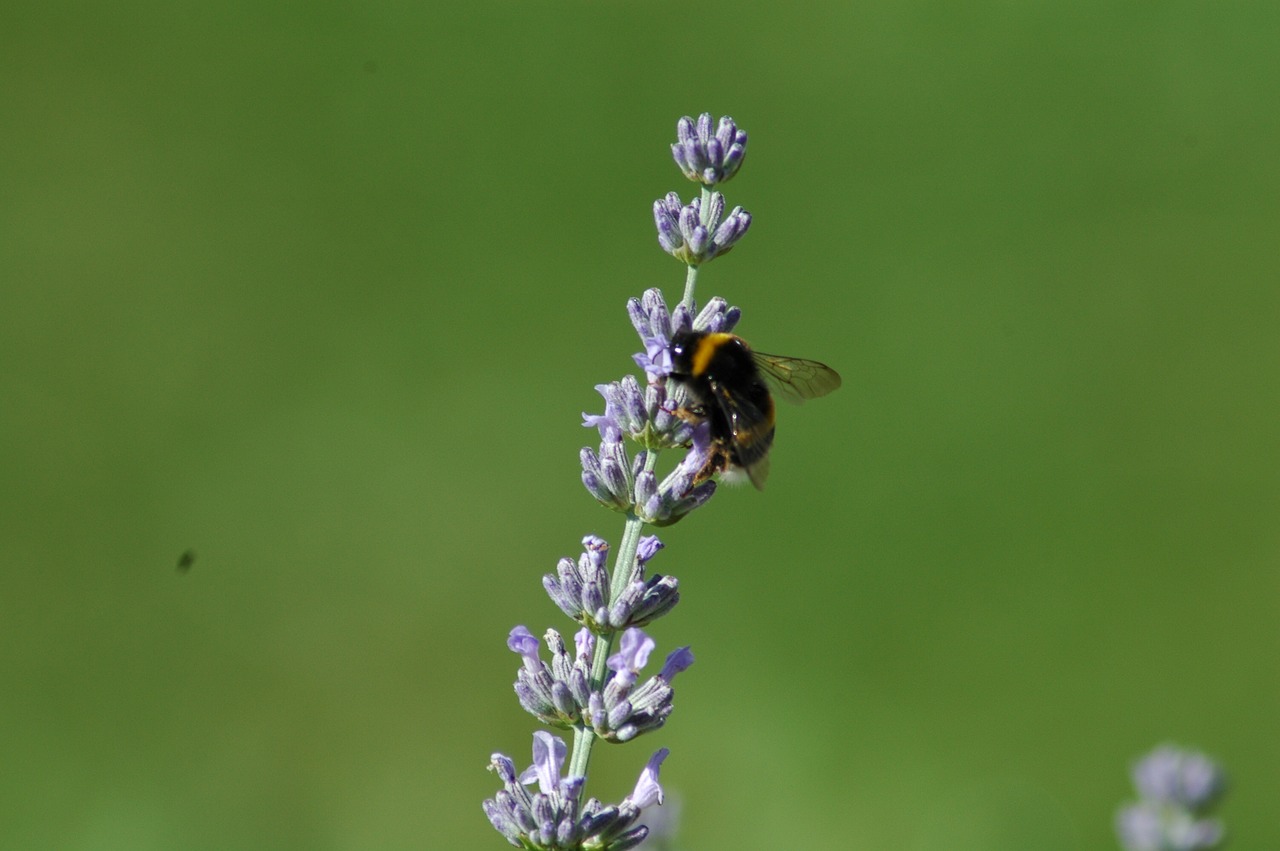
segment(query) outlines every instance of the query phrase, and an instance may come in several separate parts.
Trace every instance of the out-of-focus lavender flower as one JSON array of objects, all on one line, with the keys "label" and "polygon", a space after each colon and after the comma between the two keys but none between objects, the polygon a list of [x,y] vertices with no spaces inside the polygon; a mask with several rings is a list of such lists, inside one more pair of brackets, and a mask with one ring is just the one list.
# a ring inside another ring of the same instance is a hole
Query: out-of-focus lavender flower
[{"label": "out-of-focus lavender flower", "polygon": [[718,192],[710,193],[709,206],[704,215],[702,198],[695,198],[685,206],[677,193],[673,192],[654,202],[653,209],[659,243],[663,250],[688,265],[697,266],[729,251],[749,229],[752,216],[740,206],[735,206],[726,218],[724,214],[725,198]]},{"label": "out-of-focus lavender flower", "polygon": [[[657,784],[657,768],[668,753],[665,748],[654,754],[641,773],[635,792],[616,806],[606,806],[594,797],[579,805],[585,777],[560,777],[567,749],[563,740],[544,731],[534,732],[533,765],[517,775],[512,759],[498,752],[491,756],[490,769],[500,777],[504,787],[494,797],[483,802],[483,808],[492,825],[515,847],[540,851],[563,851],[586,848],[602,851],[624,851],[640,844],[648,834],[648,827],[636,823],[643,810],[662,799],[661,789]],[[536,783],[539,791],[531,793],[524,785]]]},{"label": "out-of-focus lavender flower", "polygon": [[1220,822],[1210,819],[1198,819],[1183,809],[1143,800],[1121,809],[1116,816],[1116,831],[1122,847],[1128,851],[1200,851],[1217,847],[1223,838],[1224,832]]},{"label": "out-of-focus lavender flower", "polygon": [[682,117],[677,123],[677,142],[671,146],[673,158],[688,179],[710,186],[725,182],[732,178],[740,167],[745,156],[748,134],[739,128],[730,116],[723,116],[712,133],[712,115],[703,112],[696,121],[688,116]]},{"label": "out-of-focus lavender flower", "polygon": [[513,685],[522,706],[546,724],[563,730],[583,724],[606,741],[623,742],[662,726],[674,708],[672,682],[675,675],[693,664],[693,655],[686,646],[670,653],[661,673],[636,686],[640,672],[646,665],[655,643],[642,630],[632,627],[624,631],[620,650],[608,658],[609,674],[600,689],[591,689],[590,682],[591,652],[594,646],[583,629],[575,639],[576,658],[570,658],[563,640],[557,631],[549,629],[543,638],[553,657],[549,665],[528,649],[528,639],[532,637],[524,627],[515,627],[507,644],[525,660]]},{"label": "out-of-focus lavender flower", "polygon": [[1133,768],[1133,781],[1143,799],[1176,805],[1192,810],[1199,810],[1213,804],[1225,788],[1225,776],[1220,767],[1204,754],[1166,744],[1160,746],[1137,762]]},{"label": "out-of-focus lavender flower", "polygon": [[1181,749],[1171,745],[1162,745],[1136,763],[1131,774],[1141,800],[1121,808],[1116,817],[1116,830],[1121,845],[1128,851],[1199,851],[1216,848],[1224,839],[1224,828],[1218,820],[1203,817],[1225,789],[1225,778],[1220,768],[1204,754]]}]

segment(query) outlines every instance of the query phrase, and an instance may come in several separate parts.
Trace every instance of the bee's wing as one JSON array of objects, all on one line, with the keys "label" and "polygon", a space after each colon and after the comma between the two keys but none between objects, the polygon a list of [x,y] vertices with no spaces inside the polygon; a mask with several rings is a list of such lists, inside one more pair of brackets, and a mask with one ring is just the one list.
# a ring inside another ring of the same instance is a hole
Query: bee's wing
[{"label": "bee's wing", "polygon": [[762,490],[769,468],[768,453],[773,441],[774,423],[772,414],[761,411],[749,400],[730,392],[717,381],[711,380],[710,386],[715,403],[723,413],[730,426],[732,443],[737,460],[746,471],[752,483],[757,489]]},{"label": "bee's wing", "polygon": [[811,360],[772,355],[753,351],[752,356],[761,372],[769,381],[771,388],[788,401],[800,405],[804,400],[824,396],[841,386],[842,380],[839,374],[824,364]]}]

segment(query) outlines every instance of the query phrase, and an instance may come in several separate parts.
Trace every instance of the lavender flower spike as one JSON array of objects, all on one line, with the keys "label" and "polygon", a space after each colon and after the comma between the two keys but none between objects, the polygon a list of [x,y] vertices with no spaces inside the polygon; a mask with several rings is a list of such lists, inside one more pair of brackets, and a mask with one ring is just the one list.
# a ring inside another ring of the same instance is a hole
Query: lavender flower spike
[{"label": "lavender flower spike", "polygon": [[711,114],[704,113],[695,121],[687,116],[680,119],[677,125],[677,142],[671,146],[673,159],[688,179],[710,186],[728,181],[737,173],[745,156],[748,133],[739,129],[731,117],[725,116],[721,118],[713,135]]},{"label": "lavender flower spike", "polygon": [[[686,205],[674,191],[653,204],[659,245],[686,264],[683,298],[670,308],[657,287],[627,301],[626,310],[641,344],[633,359],[642,372],[595,386],[603,401],[603,413],[582,413],[582,424],[599,432],[599,444],[580,450],[582,484],[597,501],[625,515],[621,538],[615,547],[596,535],[583,536],[580,555],[562,558],[541,578],[547,595],[560,610],[581,625],[570,648],[557,630],[549,629],[538,639],[525,625],[512,628],[506,646],[520,658],[513,686],[521,706],[546,726],[575,732],[571,752],[564,739],[544,730],[534,734],[532,766],[521,772],[505,754],[492,753],[490,763],[502,786],[481,805],[492,826],[513,846],[527,851],[623,851],[640,845],[664,819],[650,811],[650,825],[639,822],[642,812],[665,800],[658,772],[669,751],[662,747],[647,761],[632,793],[613,805],[585,795],[586,774],[595,742],[624,743],[663,726],[674,710],[674,679],[695,662],[687,645],[669,652],[658,674],[642,675],[656,644],[640,627],[669,612],[681,598],[678,579],[648,571],[664,544],[643,527],[673,524],[710,499],[728,462],[724,447],[711,441],[710,416],[691,400],[688,386],[674,378],[673,338],[686,332],[730,333],[741,315],[722,298],[711,298],[699,309],[696,290],[699,265],[733,249],[751,227],[752,216],[740,207],[729,209],[717,185],[734,177],[745,158],[747,135],[727,115],[714,125],[710,114],[679,120],[673,156],[686,176],[700,184],[698,197]],[[662,466],[663,477],[657,475],[659,454],[667,449],[682,453]]]}]

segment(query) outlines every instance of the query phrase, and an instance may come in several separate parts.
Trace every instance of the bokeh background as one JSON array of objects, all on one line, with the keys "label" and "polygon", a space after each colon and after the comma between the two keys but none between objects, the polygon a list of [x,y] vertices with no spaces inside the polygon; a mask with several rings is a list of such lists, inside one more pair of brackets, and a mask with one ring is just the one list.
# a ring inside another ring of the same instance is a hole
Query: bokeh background
[{"label": "bokeh background", "polygon": [[732,489],[671,530],[654,568],[680,577],[684,601],[653,629],[661,652],[691,643],[699,661],[680,681],[673,720],[647,741],[596,751],[590,793],[617,800],[656,746],[671,747],[663,781],[681,807],[680,849],[1108,849],[1131,760],[1166,739],[1202,748],[1228,765],[1234,787],[1222,811],[1241,850],[1280,846],[1279,656],[1280,109],[1280,8],[1274,4],[931,2],[804,3],[470,2],[8,4],[0,20],[0,848],[21,849],[478,849],[506,847],[479,810],[497,783],[484,767],[495,749],[526,763],[534,725],[510,692],[518,660],[503,645],[512,624],[573,629],[540,591],[540,578],[588,532],[618,540],[620,518],[594,504],[579,485],[580,412],[601,409],[593,386],[633,370],[625,299],[655,285],[678,299],[684,269],[657,248],[649,206],[668,190],[693,194],[668,157],[679,115],[731,113],[752,136],[745,170],[725,190],[756,217],[746,241],[703,273],[700,295],[722,294],[745,311],[739,331],[763,350],[823,359],[843,371],[846,386],[834,397],[782,413],[769,490]]}]

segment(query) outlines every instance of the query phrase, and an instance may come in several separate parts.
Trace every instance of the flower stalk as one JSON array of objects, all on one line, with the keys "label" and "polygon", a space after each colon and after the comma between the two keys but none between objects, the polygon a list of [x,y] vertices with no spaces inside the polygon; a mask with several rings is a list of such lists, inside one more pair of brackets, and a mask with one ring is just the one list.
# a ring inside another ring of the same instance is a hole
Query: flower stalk
[{"label": "flower stalk", "polygon": [[[653,203],[659,246],[686,265],[684,295],[672,311],[657,288],[627,302],[627,312],[644,350],[633,358],[645,375],[644,385],[633,376],[596,387],[606,402],[603,414],[583,414],[583,425],[599,430],[600,447],[581,450],[582,485],[599,503],[624,515],[623,530],[609,570],[610,544],[589,534],[578,559],[562,558],[542,584],[553,602],[579,625],[572,656],[559,632],[549,628],[542,639],[552,659],[545,662],[538,639],[523,625],[511,629],[507,647],[522,658],[514,687],[521,706],[548,727],[572,732],[572,753],[561,738],[543,730],[534,733],[533,764],[521,773],[505,754],[492,754],[490,765],[504,787],[482,806],[492,825],[512,846],[535,851],[621,851],[641,843],[651,830],[639,821],[644,809],[661,804],[665,796],[657,778],[668,749],[658,749],[644,766],[634,791],[616,806],[583,795],[596,742],[624,743],[662,727],[674,709],[672,681],[695,661],[688,646],[671,650],[657,675],[642,677],[656,643],[641,628],[672,610],[679,600],[678,579],[660,574],[646,575],[648,564],[664,546],[657,536],[644,534],[646,527],[662,527],[679,521],[713,497],[717,482],[698,474],[706,468],[711,450],[708,426],[682,415],[683,390],[671,380],[673,335],[691,330],[728,331],[738,322],[739,310],[714,297],[699,312],[695,294],[700,266],[731,250],[750,228],[751,216],[739,206],[726,213],[724,196],[713,187],[734,177],[745,156],[747,136],[728,116],[713,127],[710,114],[679,120],[672,155],[685,176],[699,184],[699,196],[686,205],[674,191]],[[684,457],[664,479],[657,476],[658,455],[667,450],[684,451]]]}]

